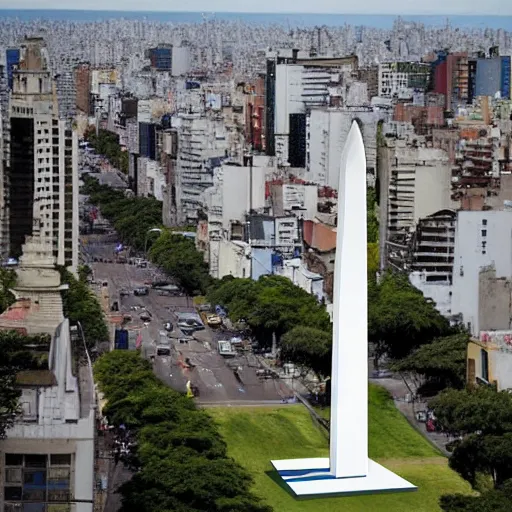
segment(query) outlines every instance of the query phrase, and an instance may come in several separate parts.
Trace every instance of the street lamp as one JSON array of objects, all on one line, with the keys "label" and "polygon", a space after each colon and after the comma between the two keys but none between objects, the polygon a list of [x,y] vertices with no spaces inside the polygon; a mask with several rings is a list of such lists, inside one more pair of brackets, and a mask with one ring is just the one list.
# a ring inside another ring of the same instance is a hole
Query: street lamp
[{"label": "street lamp", "polygon": [[145,247],[144,252],[145,255],[147,255],[147,249],[148,235],[153,232],[157,232],[161,234],[162,233],[162,229],[158,228],[152,228],[147,231],[145,238],[145,242],[144,247]]}]

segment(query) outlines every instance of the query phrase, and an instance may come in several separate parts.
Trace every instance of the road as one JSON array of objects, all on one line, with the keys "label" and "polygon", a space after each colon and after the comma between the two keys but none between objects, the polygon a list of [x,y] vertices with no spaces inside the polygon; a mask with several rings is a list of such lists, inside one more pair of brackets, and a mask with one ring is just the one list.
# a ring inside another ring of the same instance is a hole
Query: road
[{"label": "road", "polygon": [[[139,297],[133,296],[133,289],[157,278],[163,277],[159,271],[150,265],[144,269],[127,264],[91,262],[96,282],[107,281],[111,303],[118,300],[121,313],[129,314],[133,319],[127,325],[128,329],[140,329],[142,336],[142,351],[145,358],[155,354],[155,343],[165,322],[171,321],[175,327],[171,340],[171,357],[155,357],[155,373],[166,383],[174,389],[184,392],[188,381],[198,388],[199,394],[197,402],[208,406],[215,403],[237,405],[242,402],[259,406],[280,404],[284,398],[294,394],[278,379],[260,379],[255,371],[261,367],[253,353],[226,360],[218,353],[217,342],[223,339],[228,339],[235,334],[221,329],[207,329],[195,333],[194,338],[186,343],[180,343],[179,339],[184,337],[176,326],[178,312],[195,312],[191,297],[168,297],[159,295],[155,290],[150,290],[149,295]],[[103,235],[82,236],[83,245],[90,258],[112,259],[116,241]],[[143,307],[152,314],[152,321],[145,327],[138,317]],[[130,296],[120,297],[119,293],[123,289],[131,292]]]}]

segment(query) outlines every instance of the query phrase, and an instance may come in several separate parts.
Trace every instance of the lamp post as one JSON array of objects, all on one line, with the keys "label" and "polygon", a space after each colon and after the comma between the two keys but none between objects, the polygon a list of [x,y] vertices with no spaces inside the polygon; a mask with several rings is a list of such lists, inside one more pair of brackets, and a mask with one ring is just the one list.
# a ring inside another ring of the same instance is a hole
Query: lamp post
[{"label": "lamp post", "polygon": [[147,231],[145,238],[144,250],[144,254],[147,255],[147,249],[148,235],[153,232],[157,232],[161,234],[162,233],[162,229],[158,228],[152,228]]}]

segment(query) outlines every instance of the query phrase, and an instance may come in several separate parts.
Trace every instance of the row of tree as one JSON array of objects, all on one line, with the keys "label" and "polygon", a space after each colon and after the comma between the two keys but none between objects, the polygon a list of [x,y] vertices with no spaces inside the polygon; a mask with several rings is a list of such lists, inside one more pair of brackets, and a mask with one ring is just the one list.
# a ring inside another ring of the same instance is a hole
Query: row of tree
[{"label": "row of tree", "polygon": [[161,227],[162,223],[162,203],[154,198],[134,197],[127,197],[122,191],[116,190],[106,185],[100,185],[97,180],[89,176],[84,179],[83,193],[90,196],[90,201],[100,209],[102,215],[109,220],[123,241],[137,250],[144,250],[149,229]]},{"label": "row of tree", "polygon": [[68,289],[62,292],[63,308],[64,316],[69,319],[71,324],[78,322],[81,324],[86,342],[89,348],[93,347],[97,342],[104,342],[109,340],[109,333],[105,317],[100,304],[98,298],[90,288],[87,282],[87,277],[91,271],[86,267],[79,268],[79,277],[78,279],[70,272],[64,268],[60,268],[61,278],[61,282],[68,285]]},{"label": "row of tree", "polygon": [[124,425],[127,430],[134,433],[136,441],[130,461],[136,471],[130,481],[119,489],[123,497],[122,512],[135,512],[176,511],[183,512],[272,512],[271,508],[264,504],[250,492],[251,479],[248,473],[232,459],[227,456],[226,446],[210,416],[205,411],[197,409],[193,401],[183,395],[172,390],[155,377],[150,364],[136,352],[122,351],[113,351],[101,357],[95,364],[95,376],[107,401],[104,411],[111,424],[117,427]]},{"label": "row of tree", "polygon": [[152,261],[179,282],[181,287],[189,294],[204,294],[213,281],[210,276],[208,267],[204,260],[203,254],[196,249],[194,241],[181,235],[165,230],[154,243],[151,247],[149,254],[151,261]]},{"label": "row of tree", "polygon": [[106,157],[112,165],[126,174],[128,173],[128,151],[123,151],[119,141],[119,136],[116,134],[107,130],[99,129],[97,135],[94,127],[90,127],[84,134],[84,138],[94,149],[97,153]]},{"label": "row of tree", "polygon": [[[295,285],[288,279],[278,276],[262,276],[258,281],[226,277],[211,287],[208,293],[208,302],[225,306],[232,321],[244,320],[260,342],[268,345],[274,334],[280,342],[282,359],[307,367],[325,378],[330,374],[332,326],[325,308],[315,297]],[[408,356],[415,348],[430,344],[435,339],[455,334],[448,322],[435,308],[435,304],[428,300],[401,275],[389,273],[383,276],[379,282],[369,282],[369,324],[368,333],[369,341],[373,343],[377,357],[386,354],[389,358],[398,359]]]},{"label": "row of tree", "polygon": [[[149,257],[152,261],[176,279],[184,290],[190,294],[198,293],[203,295],[212,282],[202,253],[197,250],[193,241],[162,227],[162,203],[153,198],[127,197],[123,192],[115,190],[108,186],[99,184],[97,180],[91,177],[86,177],[84,181],[83,193],[88,194],[92,203],[99,207],[103,216],[110,221],[124,243],[140,251],[150,247]],[[158,228],[162,230],[161,234],[156,240],[148,231],[153,228]]]}]

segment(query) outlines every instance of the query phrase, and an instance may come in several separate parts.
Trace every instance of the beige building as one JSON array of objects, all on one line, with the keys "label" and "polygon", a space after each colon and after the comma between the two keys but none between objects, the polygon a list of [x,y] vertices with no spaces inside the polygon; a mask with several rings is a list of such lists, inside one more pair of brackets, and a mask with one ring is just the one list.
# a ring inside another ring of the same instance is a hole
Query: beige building
[{"label": "beige building", "polygon": [[1,236],[9,238],[8,256],[19,257],[26,238],[37,229],[51,241],[53,254],[58,265],[65,266],[75,272],[78,265],[78,231],[79,227],[78,210],[78,135],[59,116],[55,82],[50,71],[47,49],[42,38],[27,38],[21,48],[21,58],[19,68],[13,73],[13,88],[10,99],[9,111],[10,121],[10,167],[4,171],[8,174],[8,185],[2,210],[4,230]]}]

